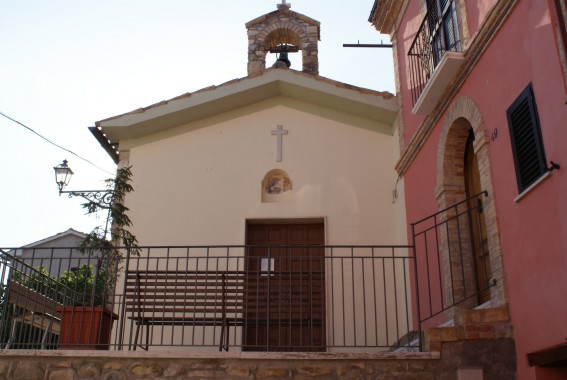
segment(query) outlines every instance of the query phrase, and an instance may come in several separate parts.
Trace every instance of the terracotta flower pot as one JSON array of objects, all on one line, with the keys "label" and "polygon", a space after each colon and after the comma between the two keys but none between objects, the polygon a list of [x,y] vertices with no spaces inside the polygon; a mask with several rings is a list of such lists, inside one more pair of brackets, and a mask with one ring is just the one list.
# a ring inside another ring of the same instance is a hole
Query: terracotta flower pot
[{"label": "terracotta flower pot", "polygon": [[65,350],[71,349],[76,350],[109,350],[110,337],[114,320],[118,320],[118,315],[100,306],[65,306],[56,308],[57,312],[61,313],[61,329],[58,349]]}]

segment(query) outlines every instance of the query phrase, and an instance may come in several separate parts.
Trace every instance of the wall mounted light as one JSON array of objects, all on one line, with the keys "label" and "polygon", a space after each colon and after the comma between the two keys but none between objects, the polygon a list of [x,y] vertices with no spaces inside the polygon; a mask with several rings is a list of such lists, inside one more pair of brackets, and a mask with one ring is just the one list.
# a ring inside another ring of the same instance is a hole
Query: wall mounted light
[{"label": "wall mounted light", "polygon": [[71,178],[74,173],[68,165],[68,161],[64,159],[62,163],[54,167],[56,183],[59,190],[59,195],[64,194],[68,194],[69,198],[79,196],[89,201],[93,201],[100,205],[101,208],[109,209],[113,202],[114,192],[113,190],[95,190],[73,191],[65,191],[63,190],[68,184]]}]

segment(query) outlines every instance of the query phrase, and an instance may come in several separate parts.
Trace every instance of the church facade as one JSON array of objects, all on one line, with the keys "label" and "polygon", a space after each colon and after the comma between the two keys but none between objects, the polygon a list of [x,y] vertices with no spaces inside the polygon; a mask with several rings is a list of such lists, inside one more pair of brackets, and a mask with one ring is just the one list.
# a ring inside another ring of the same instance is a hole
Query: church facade
[{"label": "church facade", "polygon": [[[257,37],[251,41],[247,77],[214,86],[129,113],[97,122],[92,132],[99,136],[103,133],[108,151],[116,151],[120,166],[132,166],[134,191],[128,199],[136,235],[142,244],[193,244],[244,243],[246,223],[257,220],[300,219],[319,219],[325,221],[325,244],[398,243],[397,220],[401,223],[399,205],[392,202],[392,193],[397,177],[392,165],[396,155],[393,139],[397,103],[394,95],[355,87],[317,76],[317,51],[318,27],[313,20],[289,10],[289,5],[279,4],[279,10],[247,24],[250,34]],[[264,56],[271,48],[265,45],[302,47],[304,71],[294,71],[277,62],[274,68],[266,69]],[[284,15],[288,20],[288,26],[275,22]]]},{"label": "church facade", "polygon": [[[222,260],[218,270],[251,270],[278,274],[291,270],[287,261],[296,260],[301,267],[317,267],[318,274],[310,272],[300,282],[323,276],[323,299],[306,301],[306,305],[321,304],[323,330],[312,333],[322,337],[314,344],[318,346],[350,346],[368,342],[369,346],[387,348],[413,329],[410,302],[408,253],[403,200],[393,198],[393,189],[403,190],[393,166],[397,158],[395,121],[398,103],[392,94],[352,86],[319,76],[318,48],[319,22],[290,10],[290,4],[279,4],[277,10],[247,23],[249,46],[247,76],[217,86],[213,86],[128,113],[99,121],[91,131],[120,167],[132,166],[134,192],[129,194],[126,202],[133,225],[132,231],[142,246],[271,246],[257,254],[253,262],[247,257],[254,248],[235,250],[236,260]],[[326,249],[300,251],[301,258],[291,259],[280,247],[318,246]],[[396,245],[403,248],[355,249],[370,260],[352,258],[353,249],[340,246],[373,246]],[[288,69],[287,53],[302,53],[302,70]],[[280,59],[270,68],[265,68],[265,58],[270,52],[279,54]],[[370,280],[370,268],[381,277]],[[339,285],[346,274],[349,285]],[[151,254],[168,255],[155,248]],[[386,261],[373,257],[388,254]],[[350,269],[344,270],[343,255]],[[321,260],[310,258],[322,254]]]},{"label": "church facade", "polygon": [[393,169],[392,121],[395,114],[395,97],[370,91],[341,88],[333,83],[289,70],[274,68],[252,78],[246,78],[161,104],[138,113],[129,114],[97,123],[106,136],[119,140],[120,165],[132,166],[134,191],[127,200],[138,239],[143,245],[184,244],[245,244],[245,224],[259,220],[298,219],[325,221],[325,244],[376,244],[386,242],[395,243],[397,210],[391,195],[396,179]]}]

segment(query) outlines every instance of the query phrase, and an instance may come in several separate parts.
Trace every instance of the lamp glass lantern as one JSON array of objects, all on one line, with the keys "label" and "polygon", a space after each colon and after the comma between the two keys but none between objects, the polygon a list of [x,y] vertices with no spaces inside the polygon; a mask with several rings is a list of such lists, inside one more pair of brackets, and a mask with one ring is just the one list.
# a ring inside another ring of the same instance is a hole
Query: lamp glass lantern
[{"label": "lamp glass lantern", "polygon": [[54,166],[55,176],[56,181],[60,194],[66,185],[67,186],[74,172],[69,168],[67,160],[63,160],[63,162],[55,167]]}]

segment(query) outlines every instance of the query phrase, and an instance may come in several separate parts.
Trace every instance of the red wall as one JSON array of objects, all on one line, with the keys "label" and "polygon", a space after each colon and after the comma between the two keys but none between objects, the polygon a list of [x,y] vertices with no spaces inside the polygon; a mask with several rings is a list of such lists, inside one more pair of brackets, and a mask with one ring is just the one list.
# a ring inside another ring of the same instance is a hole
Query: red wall
[{"label": "red wall", "polygon": [[[526,354],[562,342],[567,336],[567,108],[563,72],[559,57],[549,4],[546,0],[520,0],[455,97],[468,96],[474,100],[482,113],[487,135],[497,129],[498,137],[489,143],[489,152],[503,259],[505,282],[516,342],[519,379],[551,379],[558,371],[528,368]],[[552,160],[562,165],[562,169],[555,172],[518,202],[513,201],[518,195],[512,151],[505,111],[531,81],[533,85],[538,110],[547,160]],[[405,181],[407,216],[410,223],[431,214],[438,209],[434,192],[437,181],[437,151],[443,115],[404,177]],[[413,0],[407,9],[396,40],[399,47],[401,96],[403,103],[403,119],[407,144],[423,118],[411,115],[411,97],[405,75],[405,56],[417,27],[413,28],[421,1]],[[477,25],[480,14],[473,14],[468,17]],[[478,8],[468,7],[467,12],[481,12]]]}]

